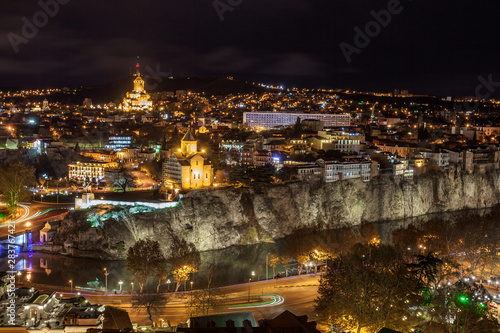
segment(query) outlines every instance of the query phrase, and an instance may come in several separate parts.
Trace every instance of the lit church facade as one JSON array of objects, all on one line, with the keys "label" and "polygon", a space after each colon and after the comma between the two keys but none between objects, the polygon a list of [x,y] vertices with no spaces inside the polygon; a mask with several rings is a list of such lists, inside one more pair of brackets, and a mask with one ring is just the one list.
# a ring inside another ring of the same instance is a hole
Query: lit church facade
[{"label": "lit church facade", "polygon": [[134,81],[134,88],[132,92],[127,92],[122,104],[123,111],[129,112],[146,111],[150,111],[153,109],[152,105],[152,101],[150,96],[145,90],[144,85],[144,81],[140,75],[139,68],[139,64],[137,64],[137,70],[136,77]]},{"label": "lit church facade", "polygon": [[173,152],[163,165],[163,182],[166,187],[174,186],[183,190],[188,190],[205,188],[213,185],[213,168],[207,159],[203,151],[199,152],[197,148],[197,141],[189,129],[181,141],[181,147],[178,152]]}]

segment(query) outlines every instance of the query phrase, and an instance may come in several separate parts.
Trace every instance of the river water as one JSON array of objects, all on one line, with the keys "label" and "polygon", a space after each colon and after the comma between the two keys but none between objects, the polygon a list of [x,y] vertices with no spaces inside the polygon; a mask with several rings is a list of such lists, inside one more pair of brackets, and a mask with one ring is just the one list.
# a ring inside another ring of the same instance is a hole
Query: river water
[{"label": "river water", "polygon": [[[18,251],[15,271],[21,272],[20,281],[32,283],[70,287],[69,281],[73,280],[73,286],[89,288],[104,288],[105,282],[104,267],[109,273],[107,280],[108,290],[119,290],[119,281],[123,282],[122,290],[131,290],[134,279],[127,269],[125,261],[106,261],[91,259],[74,258],[61,255]],[[202,263],[199,271],[192,276],[193,288],[203,288],[207,286],[207,277],[208,266],[213,263],[217,267],[213,281],[212,286],[220,286],[247,282],[251,276],[252,270],[256,274],[252,280],[264,279],[266,274],[266,254],[275,251],[277,243],[266,243],[256,245],[232,247],[228,249],[201,253]],[[8,271],[7,259],[2,250],[2,257],[0,261],[0,271]],[[150,278],[144,289],[155,290],[159,281]],[[175,283],[168,285],[163,283],[159,289],[163,290],[175,288]],[[262,266],[262,272],[260,277],[256,276],[260,266]],[[276,272],[284,270],[281,265],[276,268]],[[273,270],[269,266],[269,277],[272,277]],[[139,287],[135,284],[135,290]],[[189,281],[187,288],[190,289]],[[173,281],[172,276],[168,277]]]},{"label": "river water", "polygon": [[[88,288],[104,288],[105,282],[104,267],[109,272],[107,284],[109,290],[119,290],[119,281],[123,282],[123,290],[129,291],[132,287],[133,277],[127,269],[125,261],[106,261],[91,259],[74,258],[61,255],[28,252],[22,253],[17,251],[16,271],[21,271],[20,281],[28,282],[28,275],[31,283],[70,287],[69,281],[73,280],[73,286]],[[271,253],[278,253],[285,247],[286,239],[272,243],[263,243],[255,245],[237,246],[221,250],[204,252],[201,254],[202,262],[199,272],[192,275],[193,288],[206,288],[208,267],[213,264],[217,267],[213,281],[212,286],[221,286],[248,282],[249,278],[253,280],[264,279],[266,275],[266,254]],[[390,242],[392,233],[411,224],[425,223],[436,218],[452,222],[465,216],[475,223],[482,221],[487,221],[495,225],[500,222],[500,209],[429,215],[417,218],[372,224],[367,230],[372,230],[371,234],[365,233],[370,237],[376,236],[383,242]],[[0,272],[9,270],[4,245],[0,251]],[[155,290],[158,281],[150,278],[147,283],[145,289],[150,290]],[[291,244],[291,248],[301,241],[302,235],[299,233]],[[169,285],[161,285],[160,290],[171,289],[175,288],[174,282]],[[285,271],[281,263],[276,269],[276,273]],[[268,277],[273,277],[273,269],[269,267]],[[262,273],[258,276],[259,266],[262,266]],[[334,242],[342,243],[342,239],[338,239]],[[287,246],[290,247],[290,235]],[[190,282],[186,288],[190,289]],[[254,271],[256,276],[251,277]],[[135,285],[135,290],[139,286]]]}]

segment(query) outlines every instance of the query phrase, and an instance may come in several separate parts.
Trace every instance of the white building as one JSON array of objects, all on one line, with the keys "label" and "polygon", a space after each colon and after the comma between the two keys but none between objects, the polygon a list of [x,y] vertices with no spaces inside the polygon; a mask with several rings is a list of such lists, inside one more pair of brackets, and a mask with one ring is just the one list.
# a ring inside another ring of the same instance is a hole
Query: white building
[{"label": "white building", "polygon": [[289,126],[295,124],[298,118],[302,120],[317,120],[322,121],[325,127],[346,127],[351,125],[351,119],[350,114],[318,114],[296,113],[274,112],[243,112],[243,123],[252,128],[263,129],[270,129],[279,126]]},{"label": "white building", "polygon": [[343,162],[335,161],[325,161],[321,159],[316,162],[322,167],[322,177],[325,182],[334,182],[340,180],[361,178],[364,181],[370,181],[372,178],[372,162],[368,161]]}]

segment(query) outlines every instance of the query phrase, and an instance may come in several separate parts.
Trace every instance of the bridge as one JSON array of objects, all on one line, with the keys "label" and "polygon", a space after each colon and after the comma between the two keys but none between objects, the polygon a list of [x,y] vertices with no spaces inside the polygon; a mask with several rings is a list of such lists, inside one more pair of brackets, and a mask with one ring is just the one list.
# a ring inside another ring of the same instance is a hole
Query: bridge
[{"label": "bridge", "polygon": [[[16,247],[16,253],[19,251],[28,252],[32,250],[32,245],[38,243],[38,237],[34,237],[44,226],[46,222],[61,219],[69,213],[67,212],[33,221],[29,221],[32,219],[48,213],[48,210],[36,213],[32,216],[27,216],[29,213],[29,208],[21,217],[13,221],[16,229],[14,233],[7,232],[7,228],[8,224],[4,224],[1,226],[5,228],[0,236],[0,252],[7,253],[5,250],[9,249],[9,245]],[[12,222],[8,223],[12,225]]]}]

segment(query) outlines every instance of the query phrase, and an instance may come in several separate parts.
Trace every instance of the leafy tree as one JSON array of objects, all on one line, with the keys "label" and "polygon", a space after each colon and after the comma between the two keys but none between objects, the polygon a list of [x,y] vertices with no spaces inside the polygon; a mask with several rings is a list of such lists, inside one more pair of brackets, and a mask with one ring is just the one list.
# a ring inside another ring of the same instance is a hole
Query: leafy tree
[{"label": "leafy tree", "polygon": [[27,165],[19,161],[0,165],[0,193],[4,195],[6,203],[9,207],[10,213],[14,215],[17,211],[17,204],[22,198],[28,195],[27,187],[35,185],[35,168]]},{"label": "leafy tree", "polygon": [[497,332],[500,327],[497,321],[492,318],[488,311],[484,297],[487,293],[485,289],[480,285],[465,283],[459,280],[455,285],[446,286],[436,289],[432,299],[432,308],[429,312],[430,320],[446,332],[474,333],[489,332]]},{"label": "leafy tree", "polygon": [[416,262],[408,264],[408,266],[412,273],[416,275],[417,282],[416,287],[418,289],[423,289],[428,290],[431,286],[435,287],[434,285],[436,281],[438,272],[438,268],[443,262],[438,257],[437,259],[431,251],[426,255],[418,255],[415,260]]},{"label": "leafy tree", "polygon": [[184,283],[184,290],[186,283],[189,279],[190,274],[197,272],[201,262],[200,254],[195,245],[191,243],[187,243],[184,239],[173,238],[173,240],[170,249],[170,255],[167,261],[170,263],[174,280],[177,284],[175,291],[178,291],[180,285]]},{"label": "leafy tree", "polygon": [[232,168],[231,168],[228,173],[228,183],[234,186],[247,186],[250,184],[251,180],[249,176],[249,169],[241,166],[237,166]]},{"label": "leafy tree", "polygon": [[275,273],[275,269],[280,261],[280,257],[274,254],[270,254],[268,263],[271,268],[272,266],[273,272],[273,279],[274,279],[276,275]]},{"label": "leafy tree", "polygon": [[162,310],[169,301],[168,297],[164,294],[155,293],[157,294],[152,294],[138,295],[132,298],[131,302],[132,308],[139,311],[143,309],[147,312],[151,324],[153,324],[153,315],[160,315],[162,312]]},{"label": "leafy tree", "polygon": [[279,180],[283,181],[287,181],[292,180],[297,176],[297,170],[298,169],[287,166],[284,166],[278,171],[276,176]]},{"label": "leafy tree", "polygon": [[140,287],[140,293],[142,293],[145,284],[148,278],[154,274],[160,264],[161,266],[165,260],[165,258],[161,250],[159,242],[147,239],[141,239],[128,249],[126,261],[128,270],[132,273],[135,279],[138,283]]},{"label": "leafy tree", "polygon": [[386,326],[398,330],[407,331],[417,314],[410,310],[411,306],[417,304],[415,299],[411,294],[414,284],[406,266],[398,257],[394,248],[387,246],[367,245],[358,244],[348,253],[340,256],[333,261],[333,268],[320,283],[318,291],[320,296],[315,300],[315,308],[321,318],[332,325],[359,332],[375,332]]},{"label": "leafy tree", "polygon": [[162,280],[166,280],[168,276],[169,271],[168,268],[168,263],[166,259],[164,260],[159,262],[156,266],[154,271],[155,277],[158,281],[157,289],[157,293],[159,293],[159,290],[161,283]]},{"label": "leafy tree", "polygon": [[268,165],[257,167],[250,169],[251,171],[250,176],[252,181],[252,185],[256,186],[260,186],[272,183],[276,172],[275,167],[269,164]]}]

